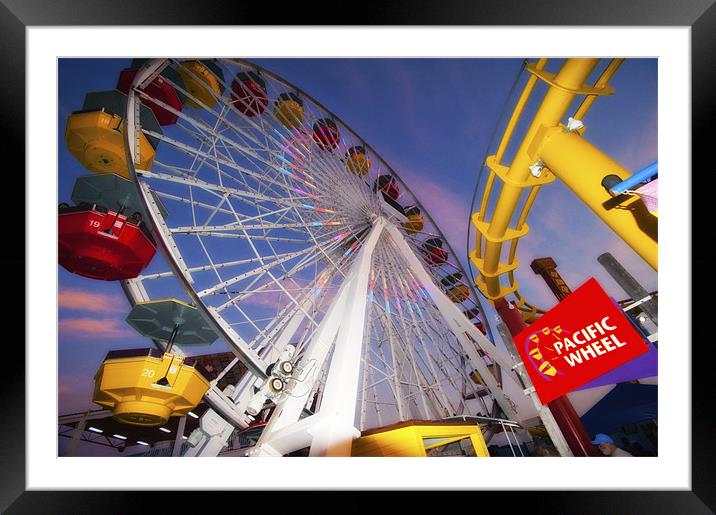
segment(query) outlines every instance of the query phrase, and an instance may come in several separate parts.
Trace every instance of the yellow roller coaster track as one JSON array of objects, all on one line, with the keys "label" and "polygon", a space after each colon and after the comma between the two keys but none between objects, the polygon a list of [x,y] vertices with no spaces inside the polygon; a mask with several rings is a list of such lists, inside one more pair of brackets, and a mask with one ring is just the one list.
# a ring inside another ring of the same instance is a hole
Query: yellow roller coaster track
[{"label": "yellow roller coaster track", "polygon": [[[490,170],[478,212],[473,213],[471,220],[476,230],[476,246],[469,257],[480,273],[476,281],[477,288],[492,302],[515,294],[516,304],[526,321],[531,322],[543,311],[528,303],[520,293],[514,275],[519,263],[515,256],[519,240],[528,233],[527,217],[542,186],[559,178],[590,208],[651,266],[657,271],[657,222],[636,196],[615,206],[612,198],[600,183],[607,174],[618,175],[623,181],[632,174],[582,137],[584,130],[583,123],[566,126],[561,123],[576,95],[586,97],[571,118],[581,122],[597,96],[613,94],[613,89],[607,84],[624,59],[613,59],[592,86],[584,84],[600,60],[585,58],[567,59],[557,74],[545,71],[547,60],[543,58],[525,67],[531,75],[520,96],[505,129],[496,153],[488,157],[485,163]],[[546,82],[548,89],[521,142],[510,165],[501,164],[503,157],[518,122],[538,80]],[[496,178],[503,182],[489,222],[486,212]],[[526,189],[527,197],[513,227],[509,226]],[[506,261],[501,261],[503,244],[510,242]],[[501,284],[500,278],[507,275],[507,285]]]}]

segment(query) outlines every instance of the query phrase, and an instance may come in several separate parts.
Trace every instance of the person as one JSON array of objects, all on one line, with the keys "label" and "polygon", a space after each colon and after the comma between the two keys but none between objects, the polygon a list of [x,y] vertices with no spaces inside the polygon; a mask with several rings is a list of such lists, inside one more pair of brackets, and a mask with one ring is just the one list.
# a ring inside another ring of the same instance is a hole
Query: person
[{"label": "person", "polygon": [[618,448],[615,444],[613,439],[607,435],[602,433],[598,433],[592,443],[598,445],[599,449],[605,456],[610,457],[632,457],[632,454],[622,449]]}]

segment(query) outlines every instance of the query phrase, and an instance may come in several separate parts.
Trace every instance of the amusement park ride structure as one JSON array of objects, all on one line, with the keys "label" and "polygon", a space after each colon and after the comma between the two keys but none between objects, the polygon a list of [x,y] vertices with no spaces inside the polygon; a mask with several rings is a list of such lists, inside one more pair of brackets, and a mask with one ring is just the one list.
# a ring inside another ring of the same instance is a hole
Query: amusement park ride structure
[{"label": "amusement park ride structure", "polygon": [[[120,245],[124,227],[139,227],[164,257],[169,269],[158,269],[146,259],[139,272],[122,278],[122,287],[135,310],[152,314],[136,327],[153,340],[162,357],[145,352],[108,355],[96,379],[95,398],[127,423],[154,425],[190,410],[199,394],[209,406],[187,440],[186,456],[217,456],[235,431],[266,422],[258,439],[245,456],[284,456],[307,448],[310,456],[351,456],[353,443],[364,431],[416,419],[437,421],[479,415],[481,420],[522,421],[514,397],[529,394],[545,427],[561,455],[578,455],[559,414],[542,406],[509,341],[507,352],[491,342],[481,329],[491,334],[476,292],[439,229],[395,173],[368,144],[316,100],[268,71],[244,60],[140,59],[122,73],[111,106],[91,106],[70,116],[66,138],[76,157],[94,172],[126,177],[135,186],[138,209],[130,218],[122,214],[126,206],[103,206],[107,223],[82,239],[66,237],[65,263],[74,263],[74,271],[97,278],[105,247],[87,243],[95,237]],[[606,171],[626,180],[629,173],[581,137],[582,119],[596,96],[612,93],[607,83],[622,61],[615,58],[593,86],[583,85],[598,63],[598,59],[567,59],[557,75],[545,72],[545,58],[526,68],[532,74],[514,110],[496,154],[486,159],[490,171],[480,210],[471,217],[479,237],[470,258],[480,272],[477,288],[496,307],[514,334],[514,313],[528,322],[540,313],[516,292],[516,242],[527,233],[526,217],[541,187],[559,177],[651,265],[656,269],[656,224],[646,218],[637,196],[616,198],[620,209],[604,208],[613,197],[600,185]],[[219,337],[237,357],[215,379],[207,382],[184,355],[183,345],[196,341],[181,329],[191,323],[204,342]],[[507,146],[537,79],[548,83],[548,91],[510,166],[501,164]],[[168,278],[178,281],[189,303],[165,299],[170,313],[157,308]],[[217,382],[240,361],[248,370],[238,382],[219,390]],[[504,182],[491,221],[486,221],[486,208],[496,177]],[[566,127],[561,122],[575,95],[587,96]],[[71,212],[97,218],[98,205],[84,200]],[[508,227],[524,190],[529,193],[515,227]],[[502,245],[511,242],[507,261],[501,261]],[[504,299],[516,293],[517,308]],[[499,284],[501,275],[508,275],[508,285]]]}]

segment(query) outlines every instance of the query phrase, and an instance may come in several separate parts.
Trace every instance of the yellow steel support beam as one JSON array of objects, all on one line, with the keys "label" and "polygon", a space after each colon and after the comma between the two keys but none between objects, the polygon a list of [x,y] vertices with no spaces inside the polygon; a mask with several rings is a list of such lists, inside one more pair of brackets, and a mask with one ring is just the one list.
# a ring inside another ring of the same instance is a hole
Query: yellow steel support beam
[{"label": "yellow steel support beam", "polygon": [[[516,126],[520,119],[525,106],[537,82],[538,77],[533,72],[527,82],[519,98],[506,127],[502,138],[495,155],[495,159],[498,163],[501,162],[502,158]],[[543,71],[548,59],[541,58],[532,69],[537,72]]]},{"label": "yellow steel support beam", "polygon": [[[479,285],[488,298],[493,299],[501,298],[512,292],[515,288],[501,288],[498,271],[502,246],[511,219],[519,201],[524,186],[518,186],[523,182],[527,187],[530,176],[529,166],[538,160],[533,143],[539,142],[545,129],[555,127],[560,123],[576,94],[587,93],[583,86],[585,81],[598,63],[598,59],[568,59],[557,74],[549,80],[553,84],[546,94],[506,174],[509,180],[505,182],[499,195],[494,214],[486,233],[485,253],[480,270]],[[528,67],[531,73],[538,75],[542,72],[534,67]],[[484,236],[478,232],[477,238]]]},{"label": "yellow steel support beam", "polygon": [[627,170],[575,132],[566,132],[563,128],[553,128],[547,132],[538,155],[549,169],[561,180],[636,252],[657,271],[657,264],[657,219],[649,213],[642,201],[636,196],[617,204],[601,185],[602,178],[609,174],[615,174],[624,180],[631,175]]},{"label": "yellow steel support beam", "polygon": [[[608,82],[620,67],[624,60],[623,58],[616,58],[611,61],[607,67],[602,73],[593,86],[598,89],[606,87]],[[582,120],[593,104],[597,97],[597,95],[588,95],[584,100],[573,116],[574,119]]]}]

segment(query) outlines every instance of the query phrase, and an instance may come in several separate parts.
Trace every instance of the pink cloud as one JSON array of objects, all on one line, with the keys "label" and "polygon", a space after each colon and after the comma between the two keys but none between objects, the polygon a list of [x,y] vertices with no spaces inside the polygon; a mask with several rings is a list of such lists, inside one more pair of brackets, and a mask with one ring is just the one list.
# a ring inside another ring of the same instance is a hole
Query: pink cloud
[{"label": "pink cloud", "polygon": [[[286,294],[280,291],[271,290],[273,291],[261,292],[257,293],[241,302],[241,304],[248,304],[255,307],[264,308],[275,310],[282,308],[292,302]],[[289,293],[295,298],[302,298],[302,289],[306,288],[310,284],[311,280],[298,277],[293,277],[284,285]],[[330,301],[333,297],[337,289],[334,285],[324,286],[324,290],[328,287],[328,291],[322,301],[324,306],[329,305]]]},{"label": "pink cloud", "polygon": [[71,383],[68,382],[63,378],[60,382],[58,386],[58,393],[60,396],[64,396],[73,394],[75,390]]},{"label": "pink cloud", "polygon": [[65,336],[71,336],[80,339],[121,338],[128,337],[137,335],[121,319],[105,318],[85,318],[64,318],[59,321],[59,332]]},{"label": "pink cloud", "polygon": [[124,313],[128,311],[128,307],[126,299],[122,296],[114,294],[95,293],[91,293],[81,290],[66,288],[62,288],[59,292],[58,304],[60,309],[66,309],[102,313]]},{"label": "pink cloud", "polygon": [[401,179],[410,189],[417,199],[427,211],[458,255],[458,259],[464,259],[466,231],[469,223],[469,202],[462,196],[450,190],[437,181],[430,178],[430,174],[416,171],[411,168],[397,168],[397,173]]},{"label": "pink cloud", "polygon": [[282,297],[286,297],[280,292],[260,292],[253,295],[240,302],[240,304],[249,304],[256,307],[274,309],[278,306],[283,304]]},{"label": "pink cloud", "polygon": [[98,409],[100,407],[92,402],[92,398],[94,386],[93,375],[73,373],[75,374],[64,374],[59,377],[58,386],[58,410],[60,415],[75,413],[83,411]]}]

